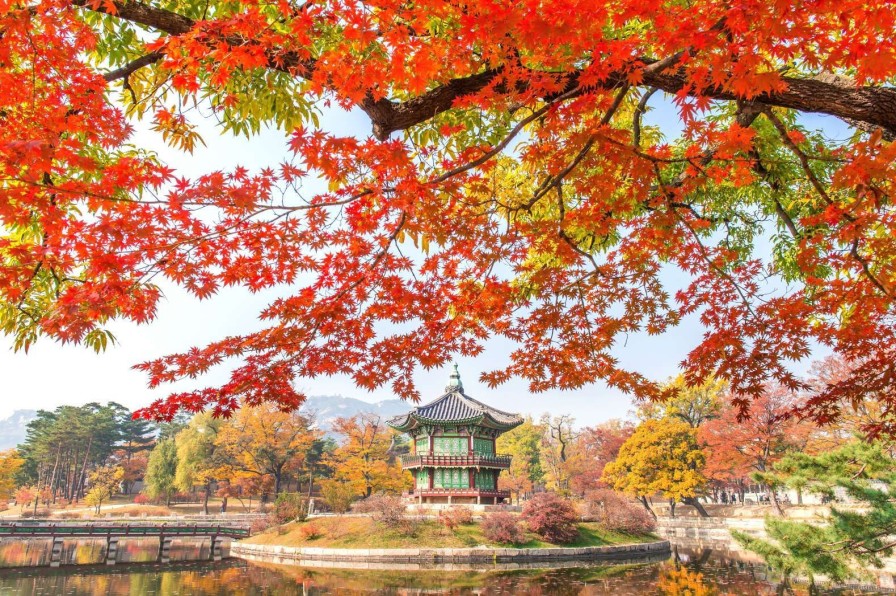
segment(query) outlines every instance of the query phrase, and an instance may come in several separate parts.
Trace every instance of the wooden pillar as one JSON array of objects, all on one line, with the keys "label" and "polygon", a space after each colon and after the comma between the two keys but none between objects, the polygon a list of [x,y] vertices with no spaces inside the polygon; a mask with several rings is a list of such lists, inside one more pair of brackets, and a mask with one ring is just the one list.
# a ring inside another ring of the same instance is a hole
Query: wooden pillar
[{"label": "wooden pillar", "polygon": [[472,455],[474,454],[474,438],[472,433],[471,433],[468,438],[468,446],[469,454]]},{"label": "wooden pillar", "polygon": [[428,435],[428,455],[432,456],[434,452],[434,440],[432,434]]}]

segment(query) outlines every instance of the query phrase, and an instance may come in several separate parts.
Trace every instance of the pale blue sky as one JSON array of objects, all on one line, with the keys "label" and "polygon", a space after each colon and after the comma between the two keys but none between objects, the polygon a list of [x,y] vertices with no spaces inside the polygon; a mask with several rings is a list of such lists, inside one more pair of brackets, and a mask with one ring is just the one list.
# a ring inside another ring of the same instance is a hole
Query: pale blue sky
[{"label": "pale blue sky", "polygon": [[[182,290],[163,283],[165,295],[154,323],[142,326],[120,321],[111,325],[119,344],[98,355],[80,346],[64,346],[42,339],[28,354],[12,352],[10,339],[0,337],[1,418],[18,409],[51,409],[59,405],[113,400],[132,408],[141,407],[171,391],[223,381],[223,369],[191,383],[148,390],[145,375],[130,368],[136,363],[190,348],[227,335],[244,333],[259,328],[258,313],[278,293],[266,292],[254,295],[241,289],[226,289],[202,303]],[[499,408],[538,416],[543,412],[573,414],[581,425],[592,425],[611,418],[623,417],[633,408],[629,397],[597,383],[577,391],[530,394],[524,382],[514,380],[493,391],[478,382],[479,374],[503,365],[513,347],[507,341],[491,341],[482,356],[458,361],[466,392]],[[219,136],[208,122],[200,129],[208,147],[189,157],[165,147],[155,135],[142,125],[133,142],[156,149],[167,163],[176,167],[181,175],[190,176],[238,165],[255,168],[278,163],[286,153],[283,133],[268,131],[251,140]],[[702,330],[693,316],[671,332],[657,338],[634,334],[614,352],[623,365],[659,380],[675,375],[681,358],[698,343]],[[356,388],[348,378],[338,377],[296,380],[297,387],[312,395],[342,395],[372,402],[395,397],[385,388],[372,393]],[[323,127],[340,134],[365,136],[370,132],[368,120],[360,114],[328,111],[322,122]],[[416,380],[425,401],[440,394],[450,373],[446,369],[417,372]],[[668,135],[674,135],[677,118],[669,105],[661,102],[649,118],[662,126]],[[846,128],[812,118],[809,123],[827,128],[842,138]]]}]

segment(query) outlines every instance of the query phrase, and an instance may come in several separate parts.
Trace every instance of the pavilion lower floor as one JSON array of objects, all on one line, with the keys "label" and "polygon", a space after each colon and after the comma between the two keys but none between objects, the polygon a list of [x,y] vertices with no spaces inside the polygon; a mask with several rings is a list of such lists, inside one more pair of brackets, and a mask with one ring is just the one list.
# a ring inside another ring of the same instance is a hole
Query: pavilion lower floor
[{"label": "pavilion lower floor", "polygon": [[408,498],[419,504],[473,504],[492,505],[501,503],[510,499],[510,492],[501,490],[470,488],[417,488],[407,493]]}]

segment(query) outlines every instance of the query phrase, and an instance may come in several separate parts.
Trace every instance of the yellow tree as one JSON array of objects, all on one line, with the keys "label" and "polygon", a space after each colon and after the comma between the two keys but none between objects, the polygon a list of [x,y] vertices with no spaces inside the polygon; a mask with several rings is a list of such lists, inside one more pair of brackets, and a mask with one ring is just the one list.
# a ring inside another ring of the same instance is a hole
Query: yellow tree
[{"label": "yellow tree", "polygon": [[496,448],[498,453],[511,455],[513,459],[509,470],[499,476],[499,488],[512,491],[518,502],[521,495],[533,490],[535,486],[544,483],[545,476],[542,458],[542,439],[547,429],[542,425],[534,423],[530,416],[521,425],[497,437]]},{"label": "yellow tree", "polygon": [[4,509],[6,503],[11,499],[16,488],[16,476],[24,463],[24,459],[19,456],[18,452],[14,449],[4,451],[0,452],[0,502],[4,503]]},{"label": "yellow tree", "polygon": [[638,498],[649,512],[656,518],[646,499],[650,496],[658,493],[670,500],[674,517],[674,504],[679,501],[694,506],[702,516],[708,516],[696,498],[707,483],[702,470],[705,464],[705,456],[698,443],[696,430],[683,420],[668,417],[646,420],[638,426],[633,434],[622,446],[616,459],[605,466],[603,480],[614,489]]},{"label": "yellow tree", "polygon": [[175,442],[177,449],[177,463],[175,482],[177,489],[185,492],[199,486],[203,492],[203,512],[207,515],[212,482],[220,476],[227,463],[223,460],[223,450],[218,448],[216,440],[221,429],[226,421],[214,417],[208,411],[194,416],[188,425],[176,435]]},{"label": "yellow tree", "polygon": [[374,414],[363,413],[350,418],[337,418],[333,424],[333,431],[343,437],[342,444],[329,456],[329,464],[334,468],[334,477],[339,480],[350,483],[357,494],[369,496],[374,492],[400,492],[412,486],[412,480],[409,473],[403,471],[401,465],[392,450],[395,433],[384,424],[380,416]]},{"label": "yellow tree", "polygon": [[124,478],[125,472],[121,466],[102,466],[93,471],[89,476],[90,485],[85,500],[87,504],[95,507],[95,512],[99,514],[102,503],[110,499],[115,493],[119,491],[122,480]]},{"label": "yellow tree", "polygon": [[222,470],[227,469],[232,475],[247,474],[260,477],[269,476],[273,479],[273,493],[279,493],[286,473],[290,470],[301,466],[315,440],[321,435],[320,431],[313,429],[311,420],[295,411],[285,412],[272,403],[240,408],[234,417],[221,427],[214,442],[217,449],[221,450],[221,461],[226,463]]},{"label": "yellow tree", "polygon": [[663,418],[668,416],[680,419],[695,428],[699,427],[708,420],[720,417],[724,394],[728,391],[728,382],[711,376],[700,385],[689,386],[683,375],[679,375],[667,382],[662,389],[667,398],[663,402],[645,402],[638,409],[638,415],[642,420]]}]

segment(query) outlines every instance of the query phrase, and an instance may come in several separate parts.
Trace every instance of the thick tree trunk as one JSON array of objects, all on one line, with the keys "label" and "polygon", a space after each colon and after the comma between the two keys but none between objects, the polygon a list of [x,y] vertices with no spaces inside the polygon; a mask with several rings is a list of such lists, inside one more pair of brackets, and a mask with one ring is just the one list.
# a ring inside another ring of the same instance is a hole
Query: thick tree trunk
[{"label": "thick tree trunk", "polygon": [[[764,93],[753,99],[757,104],[832,115],[863,129],[881,127],[890,137],[896,134],[896,90],[879,86],[855,86],[835,76],[801,78],[782,76],[782,89]],[[375,100],[371,94],[358,105],[371,119],[374,137],[384,141],[393,132],[403,130],[427,121],[452,107],[458,97],[473,95],[492,85],[503,76],[503,67],[499,66],[466,77],[453,79],[419,95],[400,102],[384,97]],[[175,36],[189,33],[197,24],[193,19],[168,10],[143,3],[118,0],[106,3],[92,3],[85,0],[72,0],[72,4],[96,11],[112,14],[117,18],[141,24],[153,30]],[[671,94],[684,92],[692,96],[698,94],[711,99],[732,101],[740,99],[729,90],[719,87],[703,87],[695,90],[684,69],[658,69],[643,72],[642,85],[656,88]],[[304,59],[294,52],[275,51],[267,67],[311,79],[316,66],[313,59]],[[570,100],[588,88],[580,86],[579,73],[554,74],[533,70],[531,78],[540,80],[548,76],[554,76],[560,88],[544,100],[566,94]],[[140,68],[158,61],[164,56],[161,52],[152,52],[128,65],[106,74],[104,78],[111,82],[125,77]],[[629,69],[625,67],[608,74],[599,84],[607,90],[628,83]],[[231,35],[222,37],[222,41],[238,47],[248,42],[242,37]],[[524,92],[527,84],[519,82],[517,91]],[[657,61],[644,57],[645,63],[654,65]]]},{"label": "thick tree trunk", "polygon": [[652,517],[655,520],[657,520],[657,516],[650,506],[646,497],[647,496],[642,496],[638,498],[644,507]]},{"label": "thick tree trunk", "polygon": [[687,497],[682,500],[683,503],[693,506],[698,512],[701,517],[710,517],[702,505],[697,498],[691,497]]},{"label": "thick tree trunk", "polygon": [[783,517],[785,514],[784,510],[778,498],[776,491],[772,488],[770,488],[770,497],[773,504],[778,514]]},{"label": "thick tree trunk", "polygon": [[211,488],[211,483],[207,482],[204,488],[203,509],[203,514],[207,516],[209,513],[208,505],[209,501],[209,497]]}]

